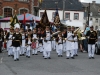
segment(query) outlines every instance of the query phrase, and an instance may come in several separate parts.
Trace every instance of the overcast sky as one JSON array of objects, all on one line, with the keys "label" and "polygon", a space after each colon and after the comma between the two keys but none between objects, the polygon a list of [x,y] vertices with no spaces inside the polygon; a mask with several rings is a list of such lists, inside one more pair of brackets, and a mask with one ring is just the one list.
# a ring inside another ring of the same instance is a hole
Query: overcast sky
[{"label": "overcast sky", "polygon": [[96,1],[96,3],[100,3],[100,0],[81,0],[79,1],[85,2],[89,2]]}]

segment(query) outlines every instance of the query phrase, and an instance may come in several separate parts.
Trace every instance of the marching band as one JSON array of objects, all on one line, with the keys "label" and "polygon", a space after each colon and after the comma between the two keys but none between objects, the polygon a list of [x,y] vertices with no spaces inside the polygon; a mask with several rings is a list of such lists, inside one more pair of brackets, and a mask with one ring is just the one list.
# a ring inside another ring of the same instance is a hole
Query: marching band
[{"label": "marching band", "polygon": [[[14,59],[14,61],[19,61],[19,57],[21,56],[25,56],[29,58],[30,58],[31,54],[34,55],[38,55],[38,52],[43,53],[44,60],[45,59],[51,59],[51,52],[52,50],[56,50],[56,51],[58,55],[58,57],[63,57],[63,52],[66,52],[66,59],[71,59],[69,58],[75,59],[75,56],[78,56],[79,43],[77,42],[79,41],[78,32],[79,29],[75,30],[75,27],[74,26],[70,27],[72,26],[67,26],[67,30],[66,28],[61,31],[63,32],[59,31],[59,29],[55,32],[51,31],[50,27],[48,26],[47,25],[45,30],[44,30],[41,28],[36,29],[34,28],[32,32],[30,29],[27,31],[26,31],[22,28],[20,28],[19,24],[15,24],[15,26],[13,29],[11,26],[10,31],[11,32],[8,32],[6,36],[7,46],[8,56],[12,56]],[[88,38],[88,55],[89,59],[93,58],[94,59],[95,43],[97,40],[97,35],[96,31],[93,30],[93,25],[88,32],[87,31],[86,38]],[[1,31],[0,32],[0,46],[2,45],[2,41],[3,39]],[[0,53],[1,51],[1,46],[0,48]]]}]

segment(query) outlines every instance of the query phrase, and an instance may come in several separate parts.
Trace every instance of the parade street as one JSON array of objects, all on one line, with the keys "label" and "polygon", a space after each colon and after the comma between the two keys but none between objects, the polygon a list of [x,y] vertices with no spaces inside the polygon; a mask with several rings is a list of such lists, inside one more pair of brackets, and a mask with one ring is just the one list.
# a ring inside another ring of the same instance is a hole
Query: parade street
[{"label": "parade street", "polygon": [[34,55],[32,56],[31,54],[31,58],[26,58],[25,56],[21,56],[19,60],[20,61],[14,61],[12,57],[8,57],[7,54],[7,52],[4,52],[0,54],[0,75],[100,75],[100,57],[99,55],[95,55],[95,59],[88,59],[88,57],[87,53],[80,53],[79,51],[78,57],[75,57],[75,59],[66,59],[65,54],[64,52],[63,57],[58,57],[55,51],[52,51],[51,55],[51,59],[43,59],[42,54],[40,53],[37,54],[39,55]]}]

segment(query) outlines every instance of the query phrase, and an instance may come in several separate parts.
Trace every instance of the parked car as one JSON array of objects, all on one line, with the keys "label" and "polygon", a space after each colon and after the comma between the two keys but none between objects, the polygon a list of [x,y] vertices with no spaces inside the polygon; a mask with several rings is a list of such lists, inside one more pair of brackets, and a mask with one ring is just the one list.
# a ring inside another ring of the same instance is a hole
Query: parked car
[{"label": "parked car", "polygon": [[95,45],[95,54],[100,55],[100,30],[97,30],[97,41]]}]

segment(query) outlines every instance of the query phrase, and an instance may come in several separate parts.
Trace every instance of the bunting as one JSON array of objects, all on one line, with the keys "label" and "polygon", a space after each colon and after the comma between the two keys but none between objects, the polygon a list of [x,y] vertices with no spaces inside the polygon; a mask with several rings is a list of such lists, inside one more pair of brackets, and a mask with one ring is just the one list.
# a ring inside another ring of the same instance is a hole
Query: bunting
[{"label": "bunting", "polygon": [[61,22],[60,21],[58,10],[57,8],[56,10],[54,20],[54,24],[56,27],[60,26]]},{"label": "bunting", "polygon": [[13,26],[17,23],[19,23],[19,21],[16,14],[15,13],[14,17],[13,17],[10,25],[12,26],[10,27],[15,27]]},{"label": "bunting", "polygon": [[46,10],[45,10],[40,21],[40,24],[43,28],[47,26],[50,26],[50,22],[49,22]]}]

